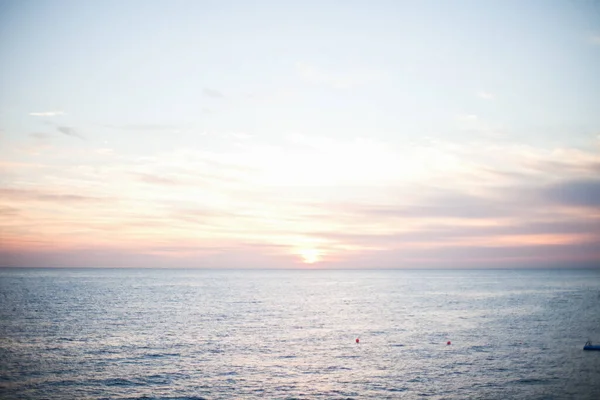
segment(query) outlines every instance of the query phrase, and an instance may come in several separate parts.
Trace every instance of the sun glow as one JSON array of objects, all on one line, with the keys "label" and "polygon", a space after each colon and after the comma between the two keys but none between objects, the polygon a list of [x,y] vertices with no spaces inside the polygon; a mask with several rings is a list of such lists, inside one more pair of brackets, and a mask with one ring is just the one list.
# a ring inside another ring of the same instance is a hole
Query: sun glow
[{"label": "sun glow", "polygon": [[301,256],[304,263],[309,264],[313,264],[319,261],[320,261],[321,257],[319,250],[312,248],[308,249],[303,249],[299,251],[299,255]]}]

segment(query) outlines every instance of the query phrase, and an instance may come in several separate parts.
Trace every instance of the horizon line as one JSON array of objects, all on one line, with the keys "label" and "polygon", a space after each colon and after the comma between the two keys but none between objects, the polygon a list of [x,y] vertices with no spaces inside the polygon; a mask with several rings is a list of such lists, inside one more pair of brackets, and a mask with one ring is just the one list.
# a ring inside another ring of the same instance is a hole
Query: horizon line
[{"label": "horizon line", "polygon": [[333,268],[329,267],[317,268],[304,268],[300,267],[290,268],[252,268],[218,267],[168,267],[152,266],[148,267],[130,266],[117,267],[99,266],[81,267],[59,266],[48,266],[44,267],[34,266],[0,266],[0,270],[14,269],[33,270],[182,270],[215,271],[419,271],[423,270],[434,271],[472,271],[477,270],[481,271],[502,270],[600,270],[600,266],[574,266],[570,267],[560,266],[524,267],[452,267],[409,267],[387,268]]}]

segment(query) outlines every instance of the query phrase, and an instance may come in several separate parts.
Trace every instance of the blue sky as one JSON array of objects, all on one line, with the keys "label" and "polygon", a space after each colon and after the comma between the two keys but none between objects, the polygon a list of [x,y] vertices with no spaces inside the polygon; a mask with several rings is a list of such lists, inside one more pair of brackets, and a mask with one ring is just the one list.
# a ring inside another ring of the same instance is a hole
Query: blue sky
[{"label": "blue sky", "polygon": [[0,1],[0,170],[2,250],[7,265],[278,267],[417,267],[591,265],[600,260],[599,164],[600,130],[600,5],[596,2],[523,1],[229,2],[175,1]]}]

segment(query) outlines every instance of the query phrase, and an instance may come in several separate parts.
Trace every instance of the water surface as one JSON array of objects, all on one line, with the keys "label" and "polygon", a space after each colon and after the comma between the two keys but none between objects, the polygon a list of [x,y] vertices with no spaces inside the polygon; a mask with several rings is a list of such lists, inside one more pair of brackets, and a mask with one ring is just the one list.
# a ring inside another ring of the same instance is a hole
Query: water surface
[{"label": "water surface", "polygon": [[588,337],[600,342],[600,270],[383,271],[260,271],[92,269],[1,269],[0,278],[0,397],[7,399],[134,398],[205,399],[256,398],[298,399],[329,398],[375,399],[400,398],[463,399],[469,398],[600,399],[600,353],[581,350]]}]

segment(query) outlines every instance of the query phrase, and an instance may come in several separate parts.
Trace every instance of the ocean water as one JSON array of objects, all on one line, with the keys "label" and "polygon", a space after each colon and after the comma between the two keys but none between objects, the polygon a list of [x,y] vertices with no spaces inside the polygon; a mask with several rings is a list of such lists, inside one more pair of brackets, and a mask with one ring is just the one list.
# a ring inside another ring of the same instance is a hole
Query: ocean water
[{"label": "ocean water", "polygon": [[600,270],[317,271],[248,271],[129,269],[0,269],[0,399],[367,399],[425,398],[432,399],[600,399],[600,352],[582,351],[583,343],[590,338],[600,343]]}]

